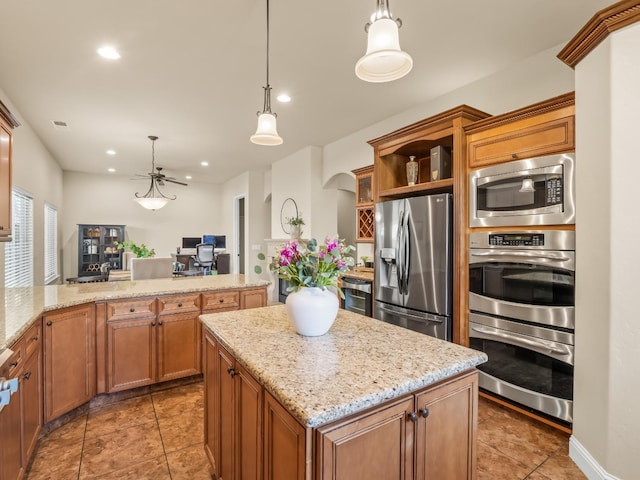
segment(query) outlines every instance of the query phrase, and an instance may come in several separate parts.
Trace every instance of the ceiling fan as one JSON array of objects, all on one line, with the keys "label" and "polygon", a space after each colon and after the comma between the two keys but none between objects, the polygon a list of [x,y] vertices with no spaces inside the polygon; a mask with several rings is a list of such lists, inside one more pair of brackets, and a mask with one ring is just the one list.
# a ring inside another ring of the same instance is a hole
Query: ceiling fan
[{"label": "ceiling fan", "polygon": [[170,196],[165,195],[160,191],[159,186],[164,186],[166,182],[187,186],[186,183],[178,181],[173,177],[169,177],[162,173],[162,167],[155,167],[155,141],[159,138],[156,136],[147,136],[152,142],[152,167],[151,172],[143,175],[137,173],[136,176],[150,178],[150,186],[147,192],[143,195],[135,193],[136,201],[143,207],[151,210],[155,210],[163,207],[171,200],[178,198],[174,195]]}]

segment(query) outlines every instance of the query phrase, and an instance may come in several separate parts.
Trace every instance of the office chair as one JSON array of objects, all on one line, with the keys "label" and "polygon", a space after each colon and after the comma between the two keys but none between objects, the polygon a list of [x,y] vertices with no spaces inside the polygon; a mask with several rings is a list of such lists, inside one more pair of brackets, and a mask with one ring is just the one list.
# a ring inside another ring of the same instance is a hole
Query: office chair
[{"label": "office chair", "polygon": [[196,255],[192,257],[194,260],[194,267],[198,268],[205,274],[211,271],[211,269],[214,263],[214,244],[201,244],[196,245]]}]

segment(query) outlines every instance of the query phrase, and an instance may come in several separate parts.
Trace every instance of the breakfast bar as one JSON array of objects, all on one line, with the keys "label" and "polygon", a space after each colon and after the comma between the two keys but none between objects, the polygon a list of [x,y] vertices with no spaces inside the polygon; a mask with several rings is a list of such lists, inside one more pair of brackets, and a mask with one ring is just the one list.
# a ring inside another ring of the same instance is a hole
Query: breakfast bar
[{"label": "breakfast bar", "polygon": [[204,315],[200,317],[205,327],[205,448],[218,478],[233,478],[238,469],[261,472],[264,479],[351,478],[385,479],[404,478],[472,478],[475,467],[475,441],[477,417],[477,365],[486,361],[486,354],[340,309],[336,321],[327,334],[319,337],[305,337],[297,334],[289,322],[284,304],[250,310]]}]

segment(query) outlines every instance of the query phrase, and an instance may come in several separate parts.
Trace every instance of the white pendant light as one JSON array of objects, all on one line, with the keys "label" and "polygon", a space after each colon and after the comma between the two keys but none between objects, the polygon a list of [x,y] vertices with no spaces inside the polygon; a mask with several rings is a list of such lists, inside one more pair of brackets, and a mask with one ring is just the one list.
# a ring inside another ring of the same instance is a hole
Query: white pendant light
[{"label": "white pendant light", "polygon": [[400,19],[393,19],[388,6],[388,0],[377,0],[377,7],[375,12],[372,16],[371,22],[365,25],[365,30],[368,34],[367,50],[365,55],[358,60],[355,67],[356,75],[362,80],[376,83],[387,82],[401,78],[411,71],[413,64],[411,56],[400,49],[398,29],[403,24]]},{"label": "white pendant light", "polygon": [[161,208],[165,206],[170,200],[169,198],[159,197],[142,197],[135,199],[141,206],[149,210],[156,210]]},{"label": "white pendant light", "polygon": [[283,143],[283,139],[278,135],[276,125],[276,114],[271,112],[270,98],[271,88],[269,82],[269,0],[266,0],[267,35],[266,76],[266,85],[264,88],[264,103],[262,112],[257,112],[258,118],[258,125],[255,134],[250,137],[251,142],[259,145],[272,146],[276,146]]}]

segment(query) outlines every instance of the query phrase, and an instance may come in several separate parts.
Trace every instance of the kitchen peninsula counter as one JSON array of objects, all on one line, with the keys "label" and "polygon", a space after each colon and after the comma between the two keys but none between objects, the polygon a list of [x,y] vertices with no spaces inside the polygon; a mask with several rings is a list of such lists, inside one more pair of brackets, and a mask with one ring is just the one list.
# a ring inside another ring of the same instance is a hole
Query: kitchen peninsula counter
[{"label": "kitchen peninsula counter", "polygon": [[477,411],[477,365],[487,360],[484,353],[395,326],[345,310],[339,310],[337,320],[326,335],[307,338],[296,333],[287,317],[285,305],[277,305],[257,309],[201,315],[205,336],[203,361],[205,380],[205,450],[218,478],[233,478],[238,471],[263,472],[265,480],[358,478],[413,479],[438,478],[475,478]]},{"label": "kitchen peninsula counter", "polygon": [[0,351],[14,343],[43,313],[86,303],[110,300],[183,293],[195,293],[209,291],[249,288],[267,286],[269,282],[262,280],[251,280],[239,274],[191,277],[180,277],[161,279],[78,284],[6,288],[0,290]]}]

